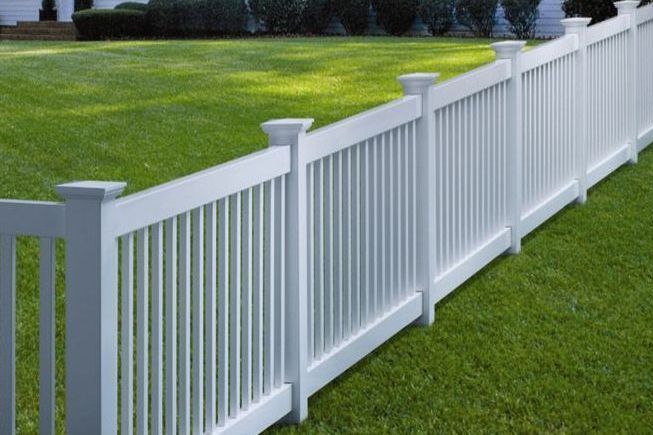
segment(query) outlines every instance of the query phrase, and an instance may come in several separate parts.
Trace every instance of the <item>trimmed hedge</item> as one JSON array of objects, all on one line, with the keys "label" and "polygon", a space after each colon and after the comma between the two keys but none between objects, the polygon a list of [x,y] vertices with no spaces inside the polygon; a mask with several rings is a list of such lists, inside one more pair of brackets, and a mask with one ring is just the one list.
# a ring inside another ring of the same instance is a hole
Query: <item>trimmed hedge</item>
[{"label": "trimmed hedge", "polygon": [[89,9],[76,12],[72,15],[72,19],[78,32],[82,38],[94,40],[143,36],[145,27],[145,13],[141,11],[130,10],[102,9]]},{"label": "trimmed hedge", "polygon": [[302,19],[303,30],[311,34],[323,34],[327,29],[334,14],[332,0],[307,0]]},{"label": "trimmed hedge", "polygon": [[389,34],[396,36],[400,36],[406,33],[412,26],[417,15],[418,0],[373,0],[373,5],[377,14],[377,21],[382,28]]},{"label": "trimmed hedge", "polygon": [[532,39],[535,35],[536,26],[539,15],[539,5],[542,0],[501,0],[501,5],[504,11],[505,18],[508,21],[510,30],[518,39]]},{"label": "trimmed hedge", "polygon": [[[612,0],[565,0],[562,7],[567,17],[572,17],[579,16],[592,18],[592,24],[605,20],[617,15],[617,10]],[[641,0],[640,7],[653,2],[653,0]]]},{"label": "trimmed hedge", "polygon": [[268,32],[282,34],[297,33],[300,29],[303,15],[306,4],[306,0],[250,0],[249,5],[254,16],[264,24]]},{"label": "trimmed hedge", "polygon": [[454,23],[454,0],[420,0],[418,7],[418,15],[427,27],[432,35],[444,35],[450,30]]},{"label": "trimmed hedge", "polygon": [[135,10],[139,11],[146,12],[148,7],[147,3],[143,3],[133,2],[127,1],[129,2],[124,2],[119,4],[114,7],[114,9],[121,10]]},{"label": "trimmed hedge", "polygon": [[469,29],[478,37],[491,37],[496,20],[496,16],[499,0],[456,0],[456,17],[458,22]]},{"label": "trimmed hedge", "polygon": [[79,11],[83,10],[90,9],[93,7],[93,0],[74,0],[74,11]]},{"label": "trimmed hedge", "polygon": [[334,6],[335,14],[342,24],[346,31],[350,35],[364,35],[368,29],[368,24],[370,4],[370,0],[334,0]]},{"label": "trimmed hedge", "polygon": [[240,34],[243,30],[246,14],[245,3],[241,0],[151,0],[148,5],[146,17],[152,33],[156,36],[166,37],[185,36],[204,36]]}]

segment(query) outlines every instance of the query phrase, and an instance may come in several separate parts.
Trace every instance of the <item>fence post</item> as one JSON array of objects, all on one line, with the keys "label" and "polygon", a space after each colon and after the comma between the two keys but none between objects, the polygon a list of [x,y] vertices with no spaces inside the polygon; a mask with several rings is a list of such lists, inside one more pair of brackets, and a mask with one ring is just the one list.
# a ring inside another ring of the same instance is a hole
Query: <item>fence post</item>
[{"label": "fence post", "polygon": [[629,132],[628,136],[631,149],[631,156],[629,162],[633,164],[637,163],[638,157],[638,143],[637,102],[637,48],[638,38],[637,9],[640,2],[628,0],[614,3],[619,15],[628,15],[630,18],[630,25],[628,33],[628,39],[627,68],[628,72],[627,81],[628,107],[627,111],[628,127]]},{"label": "fence post", "polygon": [[512,77],[509,81],[507,95],[507,121],[508,178],[507,182],[508,188],[507,196],[508,212],[508,225],[511,229],[511,246],[509,250],[510,254],[518,254],[521,250],[522,177],[523,127],[522,92],[522,50],[526,43],[525,41],[505,41],[491,44],[491,48],[495,51],[497,60],[511,60]]},{"label": "fence post", "polygon": [[422,325],[431,325],[436,317],[432,297],[435,293],[436,237],[436,201],[435,194],[436,190],[435,123],[435,115],[433,99],[431,90],[439,75],[435,73],[417,73],[400,76],[398,79],[402,86],[406,96],[421,96],[422,116],[416,123],[416,199],[417,217],[416,221],[417,249],[417,275],[416,290],[422,291],[422,316],[415,322]]},{"label": "fence post", "polygon": [[290,146],[291,158],[291,172],[287,175],[286,212],[286,289],[285,312],[286,320],[285,329],[286,333],[285,360],[285,382],[292,384],[292,410],[285,420],[290,423],[299,423],[308,416],[308,389],[305,381],[307,374],[308,340],[307,333],[308,329],[307,268],[307,193],[306,166],[301,158],[303,137],[313,123],[313,119],[282,119],[269,121],[260,125],[269,138],[269,146]]},{"label": "fence post", "polygon": [[576,176],[579,186],[579,196],[575,202],[582,204],[587,202],[587,145],[587,115],[588,111],[587,100],[587,28],[592,19],[580,17],[561,20],[561,24],[565,27],[565,33],[568,35],[576,35],[578,40],[578,49],[576,58],[575,73],[575,94],[574,99],[576,103],[575,110],[575,121],[576,133],[575,137],[576,155]]},{"label": "fence post", "polygon": [[65,352],[66,376],[66,432],[71,435],[96,434],[117,434],[117,359],[118,355],[117,322],[118,318],[117,265],[117,240],[110,227],[111,202],[123,191],[126,183],[89,181],[58,185],[56,191],[65,199],[66,265],[66,348]]}]

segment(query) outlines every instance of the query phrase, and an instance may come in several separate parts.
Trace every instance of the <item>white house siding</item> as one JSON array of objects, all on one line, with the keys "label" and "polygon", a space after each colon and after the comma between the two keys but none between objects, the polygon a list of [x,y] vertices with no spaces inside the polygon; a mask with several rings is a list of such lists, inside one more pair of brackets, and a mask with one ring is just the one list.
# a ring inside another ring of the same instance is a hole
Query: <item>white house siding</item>
[{"label": "white house siding", "polygon": [[39,12],[41,1],[39,0],[0,0],[0,25],[15,25],[17,21],[38,21],[39,17]]},{"label": "white house siding", "polygon": [[[128,0],[126,0],[94,0],[94,7],[100,9],[111,9],[115,7],[117,5],[126,1]],[[149,1],[147,0],[129,0],[134,2],[141,3],[146,3]]]}]

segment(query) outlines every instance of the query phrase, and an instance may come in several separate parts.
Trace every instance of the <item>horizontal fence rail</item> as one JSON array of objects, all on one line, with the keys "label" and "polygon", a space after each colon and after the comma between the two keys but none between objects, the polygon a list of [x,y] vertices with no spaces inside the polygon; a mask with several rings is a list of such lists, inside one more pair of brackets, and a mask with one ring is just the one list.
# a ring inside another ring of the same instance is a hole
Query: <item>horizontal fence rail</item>
[{"label": "horizontal fence rail", "polygon": [[309,133],[311,119],[280,119],[261,124],[270,141],[268,149],[120,199],[125,183],[81,181],[56,187],[64,203],[0,200],[0,435],[12,435],[23,430],[16,427],[16,328],[16,299],[24,296],[16,272],[29,267],[20,239],[36,239],[31,254],[39,270],[39,431],[44,434],[55,433],[55,370],[55,295],[64,290],[57,281],[57,245],[65,246],[65,365],[65,422],[58,424],[71,434],[179,434],[258,433],[278,421],[299,423],[308,416],[308,398],[412,322],[426,326],[434,321],[434,305],[499,255],[519,252],[523,237],[572,202],[585,203],[588,189],[625,163],[637,162],[637,153],[653,141],[653,62],[648,54],[653,46],[653,5],[637,8],[638,1],[617,2],[619,16],[591,27],[585,17],[563,20],[566,36],[523,52],[523,41],[493,43],[497,61],[438,85],[437,74],[418,73],[400,76],[404,97]]}]

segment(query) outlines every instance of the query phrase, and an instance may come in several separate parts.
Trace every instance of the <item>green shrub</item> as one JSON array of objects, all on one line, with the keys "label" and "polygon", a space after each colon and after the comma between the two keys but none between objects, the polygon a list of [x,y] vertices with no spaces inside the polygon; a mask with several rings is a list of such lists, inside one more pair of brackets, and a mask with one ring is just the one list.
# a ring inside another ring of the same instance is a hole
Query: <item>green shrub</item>
[{"label": "green shrub", "polygon": [[366,33],[368,29],[368,24],[370,4],[370,0],[334,0],[334,9],[336,15],[349,35],[362,35]]},{"label": "green shrub", "polygon": [[141,11],[128,10],[102,9],[88,9],[73,13],[72,19],[79,34],[82,38],[91,40],[132,37],[143,36],[145,27],[145,13]]},{"label": "green shrub", "polygon": [[377,14],[377,21],[386,32],[392,35],[400,36],[407,32],[411,27],[415,20],[417,12],[418,0],[373,0],[373,5]]},{"label": "green shrub", "polygon": [[592,17],[592,23],[600,22],[614,16],[617,14],[617,10],[611,0],[565,0],[562,7],[567,17],[581,16],[584,17]]},{"label": "green shrub", "polygon": [[129,2],[124,2],[119,4],[114,7],[114,9],[121,10],[121,9],[128,10],[136,10],[146,12],[148,7],[147,3],[132,2],[128,1]]},{"label": "green shrub", "polygon": [[420,0],[418,6],[418,15],[427,27],[432,35],[442,35],[448,32],[454,23],[454,0]]},{"label": "green shrub", "polygon": [[491,37],[496,20],[496,14],[499,0],[456,0],[456,18],[459,23],[473,31],[476,36],[481,37]]},{"label": "green shrub", "polygon": [[306,0],[250,0],[249,5],[254,16],[263,23],[269,32],[282,34],[295,33],[299,31],[303,14],[306,4]]},{"label": "green shrub", "polygon": [[[612,0],[565,0],[562,7],[567,17],[592,17],[592,24],[605,20],[617,15],[617,10]],[[641,0],[640,7],[653,2],[653,0]]]},{"label": "green shrub", "polygon": [[243,31],[245,20],[245,6],[243,0],[151,0],[148,5],[147,12],[147,19],[152,32],[156,36],[170,37],[179,36],[203,36],[237,34]]},{"label": "green shrub", "polygon": [[83,10],[90,9],[93,7],[93,0],[74,0],[74,11],[79,11]]},{"label": "green shrub", "polygon": [[504,11],[504,15],[509,24],[510,31],[515,34],[518,39],[532,39],[535,34],[537,20],[539,16],[539,12],[538,8],[541,0],[501,0],[501,5]]},{"label": "green shrub", "polygon": [[307,0],[302,19],[302,26],[305,31],[312,34],[323,34],[327,29],[334,14],[333,9],[333,5],[331,0]]}]

